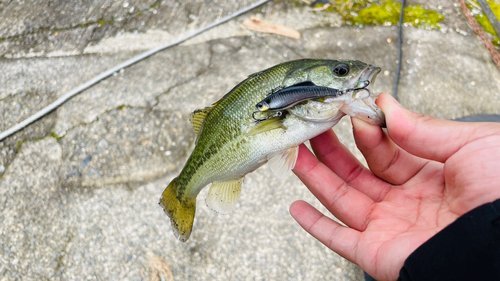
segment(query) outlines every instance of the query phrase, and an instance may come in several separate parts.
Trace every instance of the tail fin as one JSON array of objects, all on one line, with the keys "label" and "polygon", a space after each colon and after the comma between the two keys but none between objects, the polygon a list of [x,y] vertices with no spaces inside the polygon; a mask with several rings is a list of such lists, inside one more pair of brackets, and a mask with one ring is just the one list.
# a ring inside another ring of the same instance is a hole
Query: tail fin
[{"label": "tail fin", "polygon": [[187,241],[191,233],[194,220],[196,205],[196,197],[190,198],[178,193],[178,189],[177,178],[174,178],[164,191],[160,200],[159,205],[162,206],[166,214],[170,217],[172,228],[176,237],[183,242]]}]

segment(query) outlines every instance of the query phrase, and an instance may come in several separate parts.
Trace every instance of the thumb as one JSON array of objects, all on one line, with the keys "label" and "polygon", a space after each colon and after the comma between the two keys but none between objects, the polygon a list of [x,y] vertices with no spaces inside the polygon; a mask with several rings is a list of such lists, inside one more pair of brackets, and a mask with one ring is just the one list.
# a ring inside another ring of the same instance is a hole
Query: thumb
[{"label": "thumb", "polygon": [[394,142],[403,149],[416,156],[435,161],[444,162],[462,147],[468,143],[483,137],[494,134],[500,134],[500,125],[493,123],[466,123],[439,119],[426,115],[419,114],[403,108],[393,97],[383,92],[377,100],[377,104],[385,114],[386,118],[387,128],[389,135]]}]

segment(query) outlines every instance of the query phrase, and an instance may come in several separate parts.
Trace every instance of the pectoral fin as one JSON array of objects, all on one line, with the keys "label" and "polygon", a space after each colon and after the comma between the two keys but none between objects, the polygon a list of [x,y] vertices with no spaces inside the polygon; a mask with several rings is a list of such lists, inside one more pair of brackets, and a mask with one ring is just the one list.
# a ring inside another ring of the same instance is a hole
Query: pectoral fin
[{"label": "pectoral fin", "polygon": [[213,183],[210,188],[206,199],[206,203],[210,208],[218,213],[225,214],[229,214],[234,208],[238,200],[240,193],[242,184],[244,181],[244,177],[239,179],[225,182],[221,182]]},{"label": "pectoral fin", "polygon": [[274,175],[280,179],[285,179],[288,174],[294,167],[297,160],[298,154],[298,146],[292,147],[271,155],[270,154],[268,164],[272,171]]},{"label": "pectoral fin", "polygon": [[276,118],[272,118],[261,121],[260,121],[254,125],[256,126],[246,134],[250,136],[251,136],[266,132],[272,130],[280,128],[286,131],[287,127],[283,125],[281,121],[283,119],[280,117],[274,117]]}]

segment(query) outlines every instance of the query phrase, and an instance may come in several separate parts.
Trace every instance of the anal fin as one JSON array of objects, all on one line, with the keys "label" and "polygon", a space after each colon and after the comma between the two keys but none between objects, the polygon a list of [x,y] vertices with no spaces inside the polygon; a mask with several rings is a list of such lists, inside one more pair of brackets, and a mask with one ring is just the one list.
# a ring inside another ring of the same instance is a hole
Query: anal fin
[{"label": "anal fin", "polygon": [[285,179],[288,174],[294,167],[296,163],[298,155],[298,146],[294,146],[296,147],[291,147],[280,152],[269,155],[268,158],[269,158],[268,165],[271,169],[274,175],[280,179]]},{"label": "anal fin", "polygon": [[239,197],[241,191],[241,187],[244,181],[244,177],[239,179],[223,182],[215,182],[211,185],[206,199],[206,203],[210,208],[218,213],[225,214],[229,214],[235,207]]}]

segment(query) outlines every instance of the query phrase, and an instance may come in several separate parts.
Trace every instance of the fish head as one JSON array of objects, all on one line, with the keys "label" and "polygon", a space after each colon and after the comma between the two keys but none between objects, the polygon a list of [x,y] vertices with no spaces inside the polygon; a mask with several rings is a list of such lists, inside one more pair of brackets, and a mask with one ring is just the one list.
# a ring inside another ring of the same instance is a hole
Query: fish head
[{"label": "fish head", "polygon": [[285,87],[301,81],[310,81],[319,86],[333,88],[344,92],[342,95],[331,97],[319,100],[312,100],[296,105],[288,110],[290,113],[304,120],[315,122],[329,122],[334,119],[339,119],[346,114],[383,127],[385,126],[385,116],[375,103],[375,99],[379,96],[370,92],[369,87],[373,84],[378,73],[382,70],[378,67],[355,60],[330,60],[323,64],[311,66],[302,69],[298,69],[288,75],[284,82]]}]

